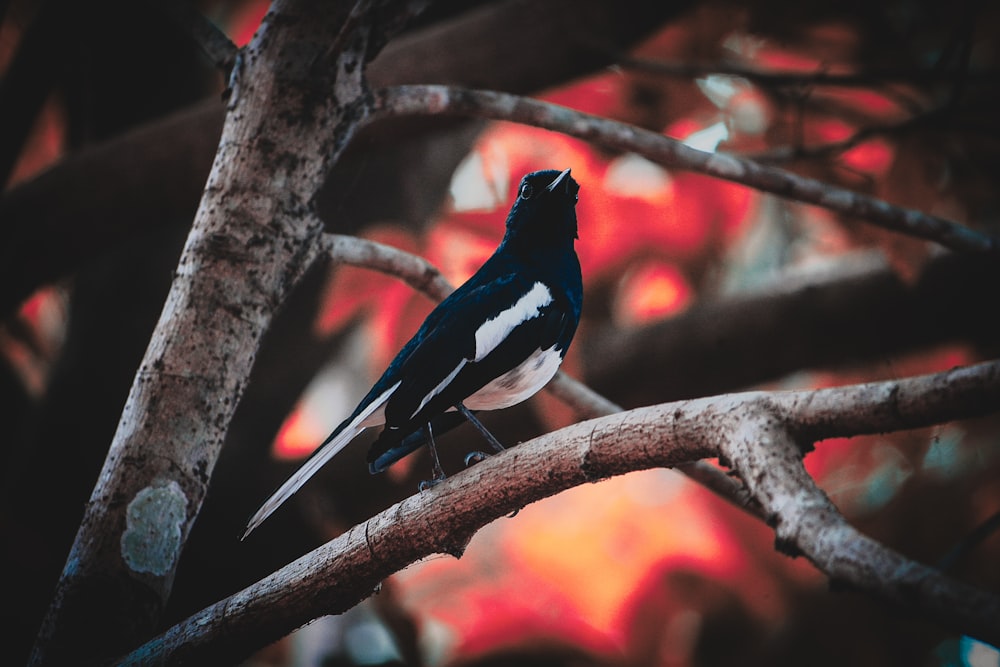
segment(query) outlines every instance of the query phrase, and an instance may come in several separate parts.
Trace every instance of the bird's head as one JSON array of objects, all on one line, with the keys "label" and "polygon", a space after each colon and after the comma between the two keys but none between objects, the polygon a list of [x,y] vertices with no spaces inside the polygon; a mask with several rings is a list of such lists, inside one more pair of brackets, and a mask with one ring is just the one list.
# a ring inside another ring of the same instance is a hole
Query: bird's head
[{"label": "bird's head", "polygon": [[525,175],[520,182],[516,199],[507,218],[505,242],[511,244],[533,246],[557,244],[571,244],[578,236],[575,208],[580,187],[570,174],[570,168],[561,172],[554,170],[537,171]]}]

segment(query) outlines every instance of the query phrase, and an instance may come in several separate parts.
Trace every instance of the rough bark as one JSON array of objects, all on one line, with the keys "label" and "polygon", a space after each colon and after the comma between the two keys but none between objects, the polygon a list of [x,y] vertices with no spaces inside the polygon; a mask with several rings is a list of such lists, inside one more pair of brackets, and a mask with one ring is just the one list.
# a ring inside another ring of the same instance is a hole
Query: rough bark
[{"label": "rough bark", "polygon": [[[306,213],[328,170],[366,114],[367,97],[362,67],[385,37],[372,14],[361,16],[330,63],[322,62],[326,48],[351,3],[292,2],[277,3],[234,70],[228,111],[215,161],[162,314],[133,385],[108,456],[93,493],[32,656],[35,664],[87,663],[111,658],[153,631],[169,594],[181,550],[201,505],[228,425],[246,384],[259,341],[276,310],[317,254],[319,227]],[[400,5],[398,16],[405,15],[410,6]]]}]

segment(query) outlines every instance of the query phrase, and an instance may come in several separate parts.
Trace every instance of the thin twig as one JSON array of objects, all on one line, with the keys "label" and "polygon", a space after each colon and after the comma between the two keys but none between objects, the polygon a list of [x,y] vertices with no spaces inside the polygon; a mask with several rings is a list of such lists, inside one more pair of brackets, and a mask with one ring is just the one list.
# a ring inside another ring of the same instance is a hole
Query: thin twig
[{"label": "thin twig", "polygon": [[356,0],[334,38],[313,64],[314,67],[325,66],[334,56],[342,51],[348,38],[353,35],[364,18],[372,9],[373,0]]},{"label": "thin twig", "polygon": [[633,126],[536,100],[498,92],[470,90],[445,86],[427,85],[385,88],[375,92],[375,116],[414,115],[463,115],[518,122],[568,134],[611,149],[632,152],[669,167],[686,169],[821,207],[869,222],[891,230],[935,242],[958,251],[1000,253],[1000,239],[933,215],[892,205],[885,201],[733,155],[700,151],[672,138]]},{"label": "thin twig", "polygon": [[[391,12],[379,17],[388,21],[380,27],[389,34],[397,33],[399,28],[408,23],[425,10],[430,0],[408,0],[404,2],[392,2],[388,0],[355,0],[351,10],[345,18],[337,34],[322,54],[314,63],[314,67],[320,67],[330,62],[339,52],[345,48],[346,42],[368,16],[380,15],[387,7],[391,7]],[[381,48],[382,44],[374,44],[375,49]]]},{"label": "thin twig", "polygon": [[436,301],[442,300],[455,289],[434,265],[421,257],[387,245],[353,236],[334,234],[324,234],[321,241],[325,250],[334,262],[366,268],[399,278],[415,289]]},{"label": "thin twig", "polygon": [[796,132],[797,140],[793,146],[779,146],[755,153],[743,153],[740,157],[763,163],[772,163],[785,160],[827,158],[839,155],[876,136],[894,136],[926,128],[941,119],[949,110],[945,108],[936,108],[919,114],[896,124],[876,125],[861,128],[845,139],[806,147],[800,139],[801,134],[800,123],[796,122]]}]

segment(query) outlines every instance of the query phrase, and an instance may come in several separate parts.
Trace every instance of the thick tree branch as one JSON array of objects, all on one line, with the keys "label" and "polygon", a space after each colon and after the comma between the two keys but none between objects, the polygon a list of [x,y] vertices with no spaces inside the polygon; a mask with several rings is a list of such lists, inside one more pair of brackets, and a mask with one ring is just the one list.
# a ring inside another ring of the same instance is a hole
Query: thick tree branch
[{"label": "thick tree branch", "polygon": [[532,502],[574,486],[635,470],[669,466],[713,456],[724,455],[771,517],[784,550],[805,553],[824,573],[891,602],[901,603],[959,631],[994,644],[1000,642],[1000,598],[942,576],[856,533],[848,526],[802,468],[799,447],[789,433],[821,433],[826,437],[925,426],[946,419],[996,412],[1000,403],[1000,361],[996,361],[940,374],[812,392],[737,394],[651,406],[579,423],[514,447],[454,476],[430,490],[408,498],[244,590],[199,612],[128,655],[119,665],[165,665],[188,661],[230,661],[245,655],[317,616],[344,611],[372,593],[382,579],[420,558],[439,553],[460,556],[472,534],[486,524]]},{"label": "thick tree branch", "polygon": [[836,437],[848,437],[877,431],[890,420],[894,425],[892,430],[912,429],[956,419],[973,418],[1000,410],[1000,360],[965,367],[959,367],[940,373],[920,376],[897,382],[876,382],[810,391],[777,393],[772,400],[792,429],[792,435],[801,441],[809,442]]},{"label": "thick tree branch", "polygon": [[[355,36],[331,68],[318,72],[313,64],[350,8],[343,3],[304,3],[278,0],[244,56],[214,164],[163,311],[135,380],[104,466],[90,500],[31,658],[34,664],[91,663],[112,657],[153,631],[169,595],[181,552],[199,511],[233,412],[244,390],[259,343],[278,306],[317,256],[320,227],[306,213],[329,170],[367,113],[368,94],[363,76],[365,63],[375,54],[370,45],[386,38],[371,18],[357,24]],[[398,12],[409,6],[398,2]]]},{"label": "thick tree branch", "polygon": [[633,152],[671,168],[682,168],[744,185],[790,199],[820,206],[841,214],[858,218],[891,230],[931,241],[959,251],[1000,253],[1000,240],[943,218],[892,205],[882,200],[728,154],[703,152],[664,135],[548,103],[498,92],[469,90],[443,86],[401,86],[375,91],[375,110],[379,116],[412,115],[464,115],[522,123],[564,133],[611,149]]}]

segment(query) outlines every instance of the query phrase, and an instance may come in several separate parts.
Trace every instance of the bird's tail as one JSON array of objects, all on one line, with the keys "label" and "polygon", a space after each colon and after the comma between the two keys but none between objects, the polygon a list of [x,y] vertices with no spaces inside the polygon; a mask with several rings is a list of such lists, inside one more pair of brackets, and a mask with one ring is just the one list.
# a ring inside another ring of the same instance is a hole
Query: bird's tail
[{"label": "bird's tail", "polygon": [[354,414],[338,426],[295,473],[271,495],[250,519],[241,540],[244,539],[307,481],[325,464],[366,428],[383,423],[385,405],[392,394],[399,386],[401,382],[397,382],[377,396],[372,397],[376,390],[381,388],[377,384],[363,401]]},{"label": "bird's tail", "polygon": [[357,425],[358,419],[354,419],[333,432],[313,453],[262,505],[249,520],[245,531],[241,538],[243,540],[264,521],[290,497],[324,465],[367,427],[363,425]]}]

